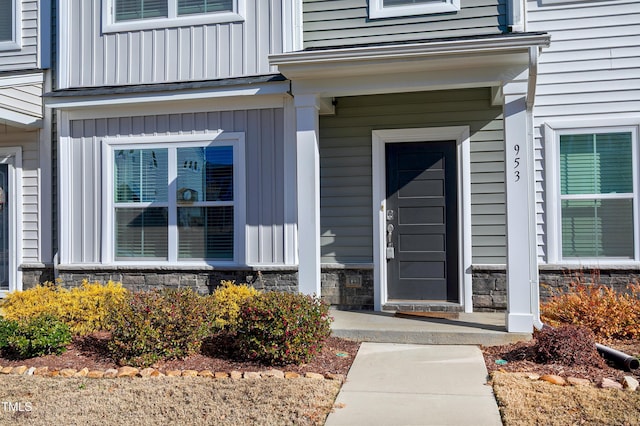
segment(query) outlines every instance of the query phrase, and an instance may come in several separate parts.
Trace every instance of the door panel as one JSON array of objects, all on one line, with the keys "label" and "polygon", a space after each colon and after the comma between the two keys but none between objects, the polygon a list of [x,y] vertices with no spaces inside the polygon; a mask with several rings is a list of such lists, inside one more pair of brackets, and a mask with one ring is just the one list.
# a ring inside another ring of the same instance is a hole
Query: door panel
[{"label": "door panel", "polygon": [[394,257],[387,260],[387,279],[388,299],[411,300],[458,301],[457,246],[457,211],[455,142],[441,142],[393,143],[386,145],[387,207],[387,234],[386,243]]}]

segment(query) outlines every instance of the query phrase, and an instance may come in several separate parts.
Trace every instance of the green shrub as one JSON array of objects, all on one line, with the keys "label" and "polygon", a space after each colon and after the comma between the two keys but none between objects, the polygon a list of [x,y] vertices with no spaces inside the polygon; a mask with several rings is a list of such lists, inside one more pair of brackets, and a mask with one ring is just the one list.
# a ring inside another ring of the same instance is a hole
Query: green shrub
[{"label": "green shrub", "polygon": [[8,341],[9,337],[13,335],[18,327],[18,322],[13,320],[7,319],[3,317],[0,317],[0,351],[4,351],[4,350],[8,349],[9,345]]},{"label": "green shrub", "polygon": [[11,334],[7,336],[7,349],[21,358],[28,358],[45,355],[54,354],[59,354],[65,351],[67,345],[72,341],[72,337],[69,327],[63,322],[56,317],[48,314],[42,314],[23,322],[18,322],[16,327]]},{"label": "green shrub", "polygon": [[122,303],[127,292],[120,283],[109,282],[104,285],[97,282],[90,283],[85,279],[81,286],[70,289],[66,289],[50,282],[27,290],[9,293],[0,303],[3,316],[9,319],[24,321],[42,314],[52,315],[57,317],[68,325],[73,333],[77,335],[85,335],[104,328],[107,315],[110,310],[115,309]]},{"label": "green shrub", "polygon": [[132,294],[120,309],[112,312],[108,320],[112,334],[108,347],[114,359],[122,365],[148,366],[161,359],[173,359],[185,357],[198,351],[203,338],[207,336],[211,327],[202,298],[190,288],[156,290]]},{"label": "green shrub", "polygon": [[552,326],[570,324],[583,326],[591,330],[595,335],[605,339],[614,338],[628,338],[635,339],[640,338],[640,284],[629,284],[626,293],[620,292],[599,283],[599,278],[597,274],[592,277],[592,283],[587,282],[583,274],[577,274],[570,283],[568,292],[557,291],[545,302],[541,304],[542,320]]},{"label": "green shrub", "polygon": [[310,361],[315,355],[319,353],[325,340],[331,334],[330,325],[329,306],[317,298],[298,294],[292,294],[276,292],[267,292],[248,300],[241,306],[237,328],[237,343],[241,355],[250,359],[259,360],[271,365],[298,364]]},{"label": "green shrub", "polygon": [[252,287],[245,284],[236,285],[234,281],[222,281],[220,286],[209,296],[207,301],[208,311],[214,326],[218,329],[233,329],[236,327],[240,310],[240,305],[245,301],[258,295],[259,291]]}]

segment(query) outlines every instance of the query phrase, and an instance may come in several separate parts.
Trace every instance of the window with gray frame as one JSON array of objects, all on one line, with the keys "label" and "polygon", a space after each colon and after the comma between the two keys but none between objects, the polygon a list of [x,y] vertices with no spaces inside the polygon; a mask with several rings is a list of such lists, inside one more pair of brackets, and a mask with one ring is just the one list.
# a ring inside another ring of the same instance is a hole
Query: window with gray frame
[{"label": "window with gray frame", "polygon": [[5,41],[13,41],[14,33],[14,20],[15,16],[14,7],[14,0],[0,0],[0,9],[3,13],[0,13],[0,42]]},{"label": "window with gray frame", "polygon": [[135,20],[160,18],[177,17],[186,15],[203,14],[233,11],[233,0],[113,0],[115,4],[115,10],[114,14],[116,22]]}]

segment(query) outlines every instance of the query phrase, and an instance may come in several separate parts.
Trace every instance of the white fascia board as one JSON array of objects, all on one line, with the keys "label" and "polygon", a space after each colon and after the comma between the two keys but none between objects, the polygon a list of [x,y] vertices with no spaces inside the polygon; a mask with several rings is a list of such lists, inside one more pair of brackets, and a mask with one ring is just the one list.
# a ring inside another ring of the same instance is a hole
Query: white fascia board
[{"label": "white fascia board", "polygon": [[39,84],[43,84],[44,80],[44,73],[39,71],[35,73],[21,74],[10,75],[0,76],[0,88],[7,87],[11,87],[27,85]]},{"label": "white fascia board", "polygon": [[42,117],[38,117],[6,109],[7,108],[0,108],[0,121],[12,126],[16,127],[33,129],[42,127]]},{"label": "white fascia board", "polygon": [[290,86],[288,80],[283,82],[254,85],[247,87],[216,88],[204,90],[162,91],[147,93],[115,94],[88,96],[82,96],[81,92],[77,96],[53,97],[45,98],[45,107],[69,110],[97,107],[145,105],[161,103],[192,102],[202,100],[248,98],[274,95],[281,96],[288,94]]},{"label": "white fascia board", "polygon": [[295,74],[296,69],[292,67],[302,65],[313,66],[312,70],[305,67],[306,77],[310,77],[308,73],[320,75],[324,72],[321,65],[326,64],[336,65],[372,61],[382,62],[390,60],[405,60],[413,58],[427,59],[441,56],[480,55],[492,53],[505,52],[527,51],[530,46],[548,47],[550,43],[550,36],[546,34],[533,34],[519,36],[498,38],[490,37],[480,39],[448,40],[432,42],[359,47],[353,48],[302,51],[271,55],[269,57],[270,64],[279,67],[280,71],[289,78],[296,76],[303,77],[304,75],[289,75],[286,71],[291,68]]}]

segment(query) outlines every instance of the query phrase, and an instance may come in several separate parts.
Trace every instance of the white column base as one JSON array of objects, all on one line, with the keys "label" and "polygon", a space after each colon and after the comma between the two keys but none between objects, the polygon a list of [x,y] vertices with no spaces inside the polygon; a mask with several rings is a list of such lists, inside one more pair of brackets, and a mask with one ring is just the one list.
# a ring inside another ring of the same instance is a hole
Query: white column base
[{"label": "white column base", "polygon": [[511,333],[531,333],[533,330],[533,315],[528,313],[524,314],[508,313],[506,315],[506,321],[507,331]]}]

